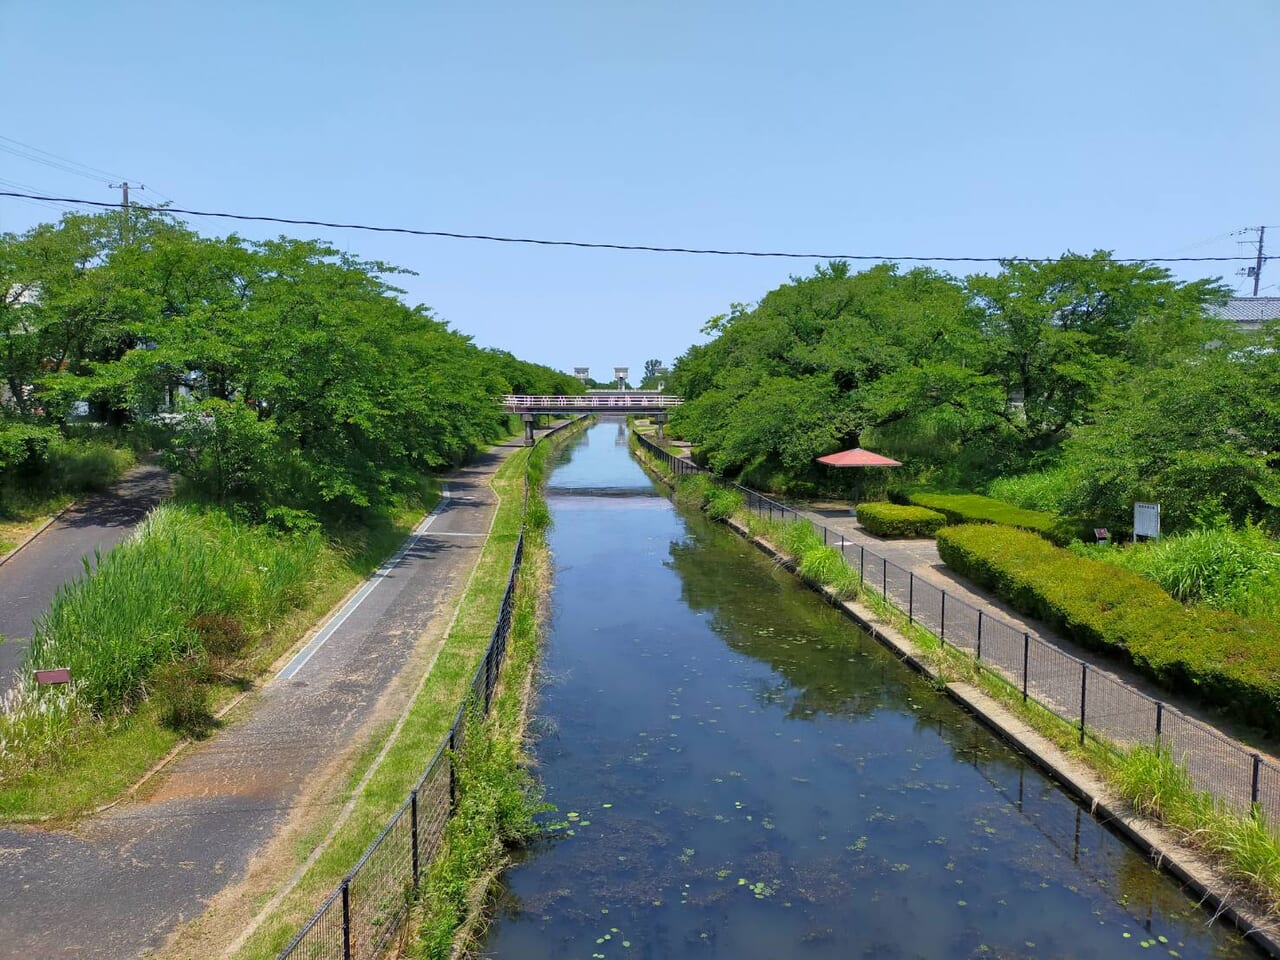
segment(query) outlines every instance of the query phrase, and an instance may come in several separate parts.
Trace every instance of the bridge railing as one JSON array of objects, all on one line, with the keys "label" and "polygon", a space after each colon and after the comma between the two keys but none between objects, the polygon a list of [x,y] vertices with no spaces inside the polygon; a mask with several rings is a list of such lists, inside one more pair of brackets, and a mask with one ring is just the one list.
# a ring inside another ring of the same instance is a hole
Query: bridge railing
[{"label": "bridge railing", "polygon": [[667,409],[680,405],[682,397],[638,391],[637,393],[617,393],[606,395],[551,396],[541,395],[507,395],[502,399],[506,409],[577,410],[617,408],[635,409],[640,408]]}]

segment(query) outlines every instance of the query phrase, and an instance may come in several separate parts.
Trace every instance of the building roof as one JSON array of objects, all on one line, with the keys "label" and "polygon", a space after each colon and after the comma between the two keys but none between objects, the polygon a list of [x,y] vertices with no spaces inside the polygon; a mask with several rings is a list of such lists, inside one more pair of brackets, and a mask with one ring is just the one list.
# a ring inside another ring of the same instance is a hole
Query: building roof
[{"label": "building roof", "polygon": [[1273,297],[1233,297],[1224,306],[1210,308],[1211,315],[1242,324],[1256,325],[1280,318],[1280,296]]}]

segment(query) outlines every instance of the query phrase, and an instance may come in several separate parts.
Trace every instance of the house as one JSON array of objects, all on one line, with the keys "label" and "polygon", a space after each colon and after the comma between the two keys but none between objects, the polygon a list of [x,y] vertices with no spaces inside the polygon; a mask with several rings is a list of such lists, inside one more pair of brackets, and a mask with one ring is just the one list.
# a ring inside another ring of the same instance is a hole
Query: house
[{"label": "house", "polygon": [[1280,295],[1271,297],[1232,297],[1223,307],[1211,307],[1209,311],[1211,315],[1223,319],[1233,321],[1239,330],[1252,332],[1260,329],[1267,323],[1280,319]]}]

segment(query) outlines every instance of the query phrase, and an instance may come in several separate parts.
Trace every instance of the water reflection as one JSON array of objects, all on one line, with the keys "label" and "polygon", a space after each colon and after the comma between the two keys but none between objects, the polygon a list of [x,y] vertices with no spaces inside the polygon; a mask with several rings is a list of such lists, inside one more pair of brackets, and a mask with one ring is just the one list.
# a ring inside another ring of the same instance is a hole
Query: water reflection
[{"label": "water reflection", "polygon": [[538,748],[539,772],[560,812],[548,819],[549,838],[504,875],[500,914],[484,949],[493,957],[530,957],[1083,957],[1156,950],[1159,955],[1241,957],[1254,955],[1237,937],[1208,920],[1146,861],[1108,833],[1007,747],[742,541],[697,517],[680,516],[651,486],[624,451],[599,443],[575,448],[553,476],[554,615],[545,664],[551,678],[539,710],[551,720]]}]

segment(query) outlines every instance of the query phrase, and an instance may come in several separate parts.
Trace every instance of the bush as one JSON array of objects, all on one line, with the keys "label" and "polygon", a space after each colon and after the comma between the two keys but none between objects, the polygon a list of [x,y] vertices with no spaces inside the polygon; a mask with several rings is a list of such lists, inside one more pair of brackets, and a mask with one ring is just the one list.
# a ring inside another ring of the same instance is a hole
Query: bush
[{"label": "bush", "polygon": [[204,683],[204,666],[198,657],[193,656],[162,664],[153,671],[151,679],[151,697],[157,706],[158,714],[163,724],[183,734],[198,735],[207,732],[213,721],[210,705],[210,690]]},{"label": "bush", "polygon": [[1065,545],[1075,537],[1073,526],[1052,513],[1030,510],[977,494],[960,494],[913,492],[907,495],[911,504],[928,508],[943,514],[951,524],[979,523],[1001,524],[1033,532],[1058,545]]},{"label": "bush", "polygon": [[1206,608],[1185,608],[1154,582],[1132,572],[1057,548],[1032,533],[993,525],[963,525],[943,528],[937,535],[939,554],[952,569],[991,589],[1021,611],[1045,622],[1061,633],[1089,647],[1121,655],[1171,690],[1193,694],[1238,718],[1274,733],[1280,732],[1280,627],[1273,623]]},{"label": "bush", "polygon": [[914,506],[904,506],[887,502],[870,502],[856,505],[856,516],[861,526],[871,534],[882,537],[931,537],[948,522],[943,514],[924,507]]}]

